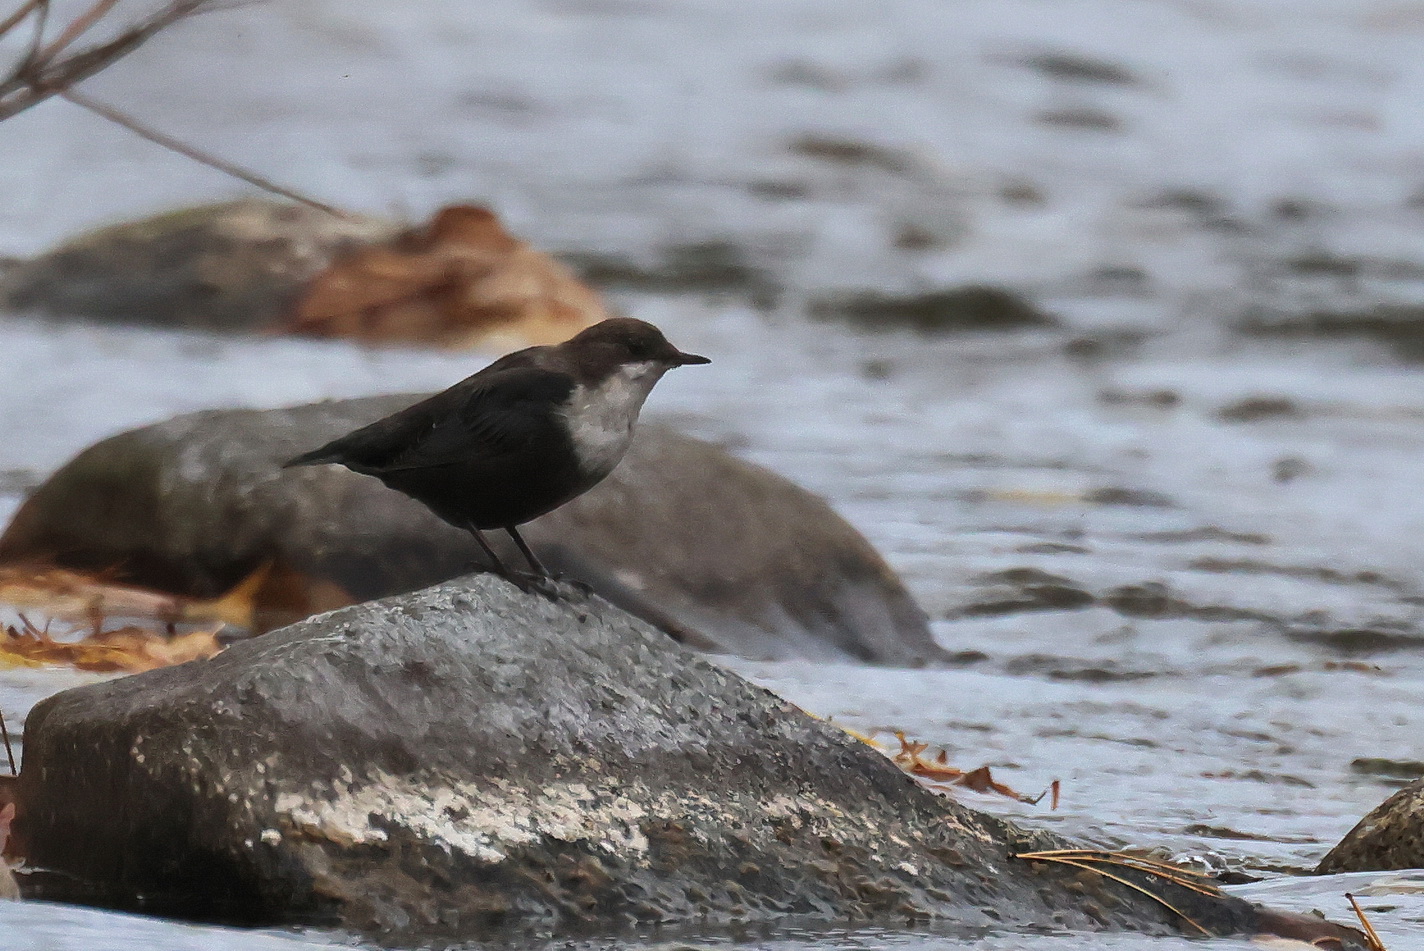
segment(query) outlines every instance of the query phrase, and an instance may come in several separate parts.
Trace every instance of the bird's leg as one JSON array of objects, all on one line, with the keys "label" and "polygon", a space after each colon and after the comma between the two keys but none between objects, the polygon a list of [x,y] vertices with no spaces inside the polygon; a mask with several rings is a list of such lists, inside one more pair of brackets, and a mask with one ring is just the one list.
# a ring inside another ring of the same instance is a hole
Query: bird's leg
[{"label": "bird's leg", "polygon": [[[520,584],[527,590],[536,592],[555,602],[566,600],[568,583],[552,575],[534,553],[514,526],[506,526],[506,530],[532,568],[534,573],[528,580],[528,585]],[[572,588],[586,596],[592,590],[578,582],[572,582]]]},{"label": "bird's leg", "polygon": [[[536,592],[554,601],[564,600],[565,592],[560,590],[560,584],[548,571],[513,526],[509,526],[505,529],[533,570],[530,574],[513,571],[500,559],[480,530],[468,522],[466,527],[482,548],[496,570],[501,576],[526,592]],[[586,587],[575,583],[575,588],[588,594]]]},{"label": "bird's leg", "polygon": [[550,573],[536,556],[517,531],[516,526],[505,526],[505,531],[509,534],[533,570],[536,576],[547,579],[551,578]]},{"label": "bird's leg", "polygon": [[496,572],[506,579],[513,580],[513,575],[507,567],[497,555],[480,530],[472,524],[467,523],[466,528],[478,543],[492,564]]},{"label": "bird's leg", "polygon": [[584,582],[570,579],[562,575],[556,576],[549,572],[513,526],[507,526],[506,530],[534,570],[532,585],[533,589],[544,593],[554,600],[560,600],[565,596],[559,592],[559,585],[568,586],[585,597],[591,594],[593,589]]}]

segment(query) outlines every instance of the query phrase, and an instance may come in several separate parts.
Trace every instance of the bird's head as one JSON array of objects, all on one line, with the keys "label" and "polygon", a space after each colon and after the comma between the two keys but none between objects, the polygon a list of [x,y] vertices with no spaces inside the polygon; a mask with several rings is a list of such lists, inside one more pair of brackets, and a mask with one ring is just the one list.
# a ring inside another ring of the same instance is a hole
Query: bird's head
[{"label": "bird's head", "polygon": [[650,378],[654,381],[668,370],[675,367],[710,363],[709,358],[680,351],[668,341],[658,328],[644,321],[633,318],[620,317],[605,320],[586,329],[561,346],[572,357],[580,376],[592,380],[619,374],[631,379]]}]

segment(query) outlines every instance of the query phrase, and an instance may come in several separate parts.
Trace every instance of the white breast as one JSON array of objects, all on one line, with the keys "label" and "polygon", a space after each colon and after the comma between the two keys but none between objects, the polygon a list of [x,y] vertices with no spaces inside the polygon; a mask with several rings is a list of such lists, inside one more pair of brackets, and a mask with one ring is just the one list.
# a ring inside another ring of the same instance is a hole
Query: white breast
[{"label": "white breast", "polygon": [[631,441],[633,428],[641,408],[651,390],[666,370],[666,365],[650,362],[625,365],[599,385],[591,387],[580,385],[575,388],[563,414],[583,473],[594,483],[608,475],[623,457]]}]

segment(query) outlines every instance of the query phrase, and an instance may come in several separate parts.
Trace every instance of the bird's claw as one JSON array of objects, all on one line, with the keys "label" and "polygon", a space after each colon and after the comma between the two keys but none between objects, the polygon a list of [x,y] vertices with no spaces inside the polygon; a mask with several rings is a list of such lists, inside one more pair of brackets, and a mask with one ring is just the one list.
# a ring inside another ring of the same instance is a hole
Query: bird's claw
[{"label": "bird's claw", "polygon": [[586,599],[594,594],[594,589],[592,585],[582,580],[567,577],[563,577],[558,580],[562,584],[573,589],[581,598]]},{"label": "bird's claw", "polygon": [[540,575],[529,573],[512,573],[506,578],[525,592],[538,594],[553,602],[560,602],[575,599],[584,599],[593,593],[592,587],[585,582],[560,576]]},{"label": "bird's claw", "polygon": [[564,601],[564,594],[557,580],[551,577],[542,575],[526,575],[517,583],[525,592],[538,594],[555,603]]}]

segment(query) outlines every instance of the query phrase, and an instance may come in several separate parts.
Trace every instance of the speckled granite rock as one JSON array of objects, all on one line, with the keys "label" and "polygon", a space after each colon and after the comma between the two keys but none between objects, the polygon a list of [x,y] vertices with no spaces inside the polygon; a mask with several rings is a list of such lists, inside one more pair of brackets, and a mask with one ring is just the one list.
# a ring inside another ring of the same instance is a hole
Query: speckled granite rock
[{"label": "speckled granite rock", "polygon": [[[635,923],[954,921],[973,926],[1168,930],[1176,925],[1161,905],[1102,877],[1009,858],[1012,852],[1060,844],[935,795],[908,778],[879,753],[735,675],[684,651],[608,604],[572,594],[557,604],[486,575],[330,613],[233,647],[215,658],[67,691],[38,704],[27,723],[19,811],[32,865],[49,870],[38,896],[261,923],[320,921],[394,943],[475,939],[503,929],[609,930]],[[1182,890],[1170,899],[1218,932],[1256,927],[1259,912],[1239,900]]]}]

